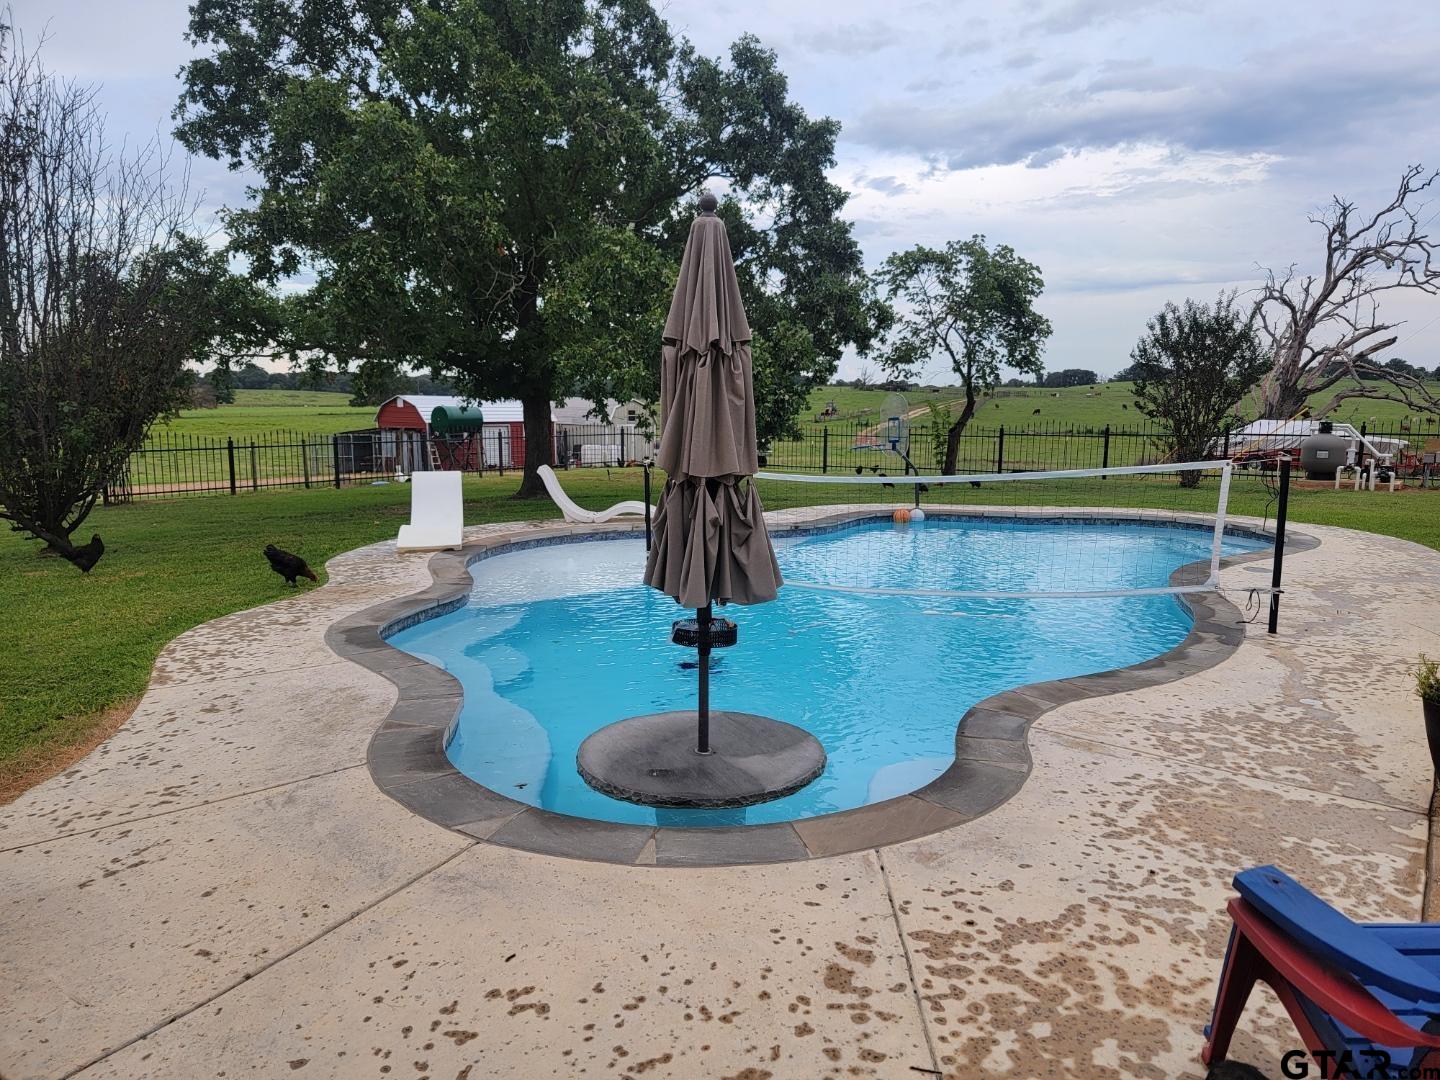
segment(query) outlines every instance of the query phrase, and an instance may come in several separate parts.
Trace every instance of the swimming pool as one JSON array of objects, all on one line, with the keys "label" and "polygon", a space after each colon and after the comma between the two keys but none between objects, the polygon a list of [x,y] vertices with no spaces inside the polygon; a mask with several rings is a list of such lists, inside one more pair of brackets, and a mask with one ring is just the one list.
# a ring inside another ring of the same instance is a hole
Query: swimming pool
[{"label": "swimming pool", "polygon": [[[771,605],[724,610],[740,627],[740,645],[714,654],[711,691],[714,708],[765,714],[804,727],[821,739],[829,759],[822,777],[795,795],[740,811],[659,810],[614,800],[587,787],[575,769],[575,750],[589,733],[627,716],[694,706],[694,652],[669,644],[669,624],[686,614],[667,597],[642,585],[643,540],[625,536],[505,551],[471,566],[474,585],[466,606],[391,635],[390,644],[451,672],[464,686],[464,705],[446,752],[457,769],[477,782],[517,801],[572,816],[638,825],[713,826],[787,821],[849,809],[914,791],[939,776],[952,762],[957,722],[972,705],[1005,689],[1132,665],[1168,651],[1186,638],[1191,617],[1173,596],[985,600],[859,595],[786,588]],[[932,518],[918,529],[872,521],[803,537],[776,537],[777,556],[785,573],[812,579],[864,563],[864,586],[1003,591],[1020,585],[1029,591],[1074,584],[1075,563],[1056,560],[1052,568],[1016,557],[1041,545],[1090,551],[1086,583],[1092,588],[1164,586],[1175,567],[1209,557],[1211,532],[1174,526]],[[1263,541],[1227,535],[1224,555],[1261,549]]]}]

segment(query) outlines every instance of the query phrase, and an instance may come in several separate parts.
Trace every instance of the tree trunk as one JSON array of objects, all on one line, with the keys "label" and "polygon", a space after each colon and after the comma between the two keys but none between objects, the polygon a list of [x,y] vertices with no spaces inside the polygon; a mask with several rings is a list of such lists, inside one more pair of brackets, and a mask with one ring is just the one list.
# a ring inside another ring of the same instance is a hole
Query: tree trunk
[{"label": "tree trunk", "polygon": [[966,386],[966,403],[960,415],[949,428],[946,447],[943,471],[944,475],[954,475],[957,470],[958,451],[962,434],[975,413],[976,407],[976,396],[973,388]]},{"label": "tree trunk", "polygon": [[551,417],[552,408],[551,393],[546,389],[537,392],[533,391],[522,396],[524,431],[524,469],[521,484],[513,497],[519,499],[537,498],[545,495],[544,485],[537,472],[541,465],[554,465],[554,441]]},{"label": "tree trunk", "polygon": [[1268,387],[1262,398],[1262,419],[1289,420],[1294,418],[1306,407],[1308,396],[1298,386],[1286,383]]}]

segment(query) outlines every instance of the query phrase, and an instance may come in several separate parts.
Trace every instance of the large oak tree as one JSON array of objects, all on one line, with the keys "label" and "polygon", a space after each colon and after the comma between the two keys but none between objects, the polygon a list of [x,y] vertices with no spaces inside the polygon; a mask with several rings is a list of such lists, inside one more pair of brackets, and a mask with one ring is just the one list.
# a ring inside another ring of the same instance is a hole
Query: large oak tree
[{"label": "large oak tree", "polygon": [[177,135],[190,148],[255,174],[250,203],[227,216],[235,246],[264,280],[312,271],[315,283],[300,303],[295,347],[339,361],[428,367],[477,398],[517,398],[524,403],[527,438],[523,495],[539,489],[535,469],[551,457],[550,402],[571,392],[594,399],[655,396],[659,330],[692,201],[707,184],[720,189],[756,342],[762,440],[789,428],[809,386],[829,376],[846,345],[867,346],[884,308],[870,295],[851,227],[838,216],[847,195],[827,180],[838,124],[808,117],[791,99],[773,53],[742,36],[721,63],[678,38],[645,0],[196,0],[191,9],[190,40],[205,51],[184,69]]}]

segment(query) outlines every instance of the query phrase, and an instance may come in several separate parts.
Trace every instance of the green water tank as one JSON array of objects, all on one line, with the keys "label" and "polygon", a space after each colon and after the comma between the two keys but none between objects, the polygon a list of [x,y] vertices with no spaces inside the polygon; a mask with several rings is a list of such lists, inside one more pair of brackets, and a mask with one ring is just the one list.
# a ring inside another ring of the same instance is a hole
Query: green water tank
[{"label": "green water tank", "polygon": [[449,404],[435,407],[430,416],[430,429],[433,434],[445,436],[450,435],[480,432],[484,422],[481,409],[475,405],[453,406]]}]

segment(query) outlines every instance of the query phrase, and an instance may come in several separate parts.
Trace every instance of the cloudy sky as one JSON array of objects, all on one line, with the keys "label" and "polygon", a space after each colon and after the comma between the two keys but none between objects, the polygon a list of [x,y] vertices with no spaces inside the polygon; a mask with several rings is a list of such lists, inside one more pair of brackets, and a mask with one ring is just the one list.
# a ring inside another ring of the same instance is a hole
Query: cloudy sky
[{"label": "cloudy sky", "polygon": [[[1258,266],[1315,263],[1320,235],[1305,216],[1338,192],[1368,207],[1386,199],[1408,162],[1440,166],[1440,4],[1429,2],[1296,0],[1022,0],[1007,4],[969,0],[788,0],[783,4],[721,0],[675,0],[663,8],[673,26],[712,54],[746,31],[777,50],[795,96],[811,113],[833,115],[843,126],[833,178],[853,194],[848,210],[871,267],[895,249],[984,233],[1040,265],[1047,284],[1041,307],[1054,323],[1047,367],[1090,367],[1106,375],[1122,366],[1147,317],[1168,299],[1211,298],[1222,288],[1254,288]],[[101,83],[114,134],[168,134],[179,66],[189,57],[184,0],[12,0],[16,22],[31,39],[48,26],[47,62],[59,72]],[[1440,362],[1440,299],[1390,295],[1383,314],[1408,320],[1394,354],[1431,368]],[[241,184],[212,162],[194,162],[192,178],[216,204],[240,200]],[[1440,189],[1422,218],[1440,213]]]}]

